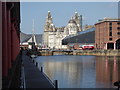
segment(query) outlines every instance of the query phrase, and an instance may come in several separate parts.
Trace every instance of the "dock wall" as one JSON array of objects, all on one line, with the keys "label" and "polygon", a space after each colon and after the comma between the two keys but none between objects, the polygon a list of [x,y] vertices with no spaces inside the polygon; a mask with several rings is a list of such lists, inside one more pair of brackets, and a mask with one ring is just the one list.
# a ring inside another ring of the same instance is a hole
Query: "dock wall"
[{"label": "dock wall", "polygon": [[40,56],[46,56],[59,55],[89,55],[102,56],[120,56],[120,50],[74,50],[71,52],[61,51],[57,52],[59,51],[54,52],[56,51],[52,52],[53,51],[40,51],[39,57]]},{"label": "dock wall", "polygon": [[73,55],[89,55],[102,56],[120,56],[120,50],[87,50],[79,51],[81,50],[77,51],[73,51]]}]

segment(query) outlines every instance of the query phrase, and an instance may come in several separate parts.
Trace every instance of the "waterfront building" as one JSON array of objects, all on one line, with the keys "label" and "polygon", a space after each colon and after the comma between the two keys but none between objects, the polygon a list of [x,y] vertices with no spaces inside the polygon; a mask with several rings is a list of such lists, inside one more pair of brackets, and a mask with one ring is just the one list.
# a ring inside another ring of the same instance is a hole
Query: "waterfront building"
[{"label": "waterfront building", "polygon": [[103,20],[99,20],[99,22],[95,24],[95,29],[96,27],[95,34],[95,45],[97,49],[115,49],[113,50],[118,49],[120,49],[120,20],[118,19],[104,18]]},{"label": "waterfront building", "polygon": [[66,49],[67,47],[66,45],[62,45],[62,39],[63,39],[68,36],[73,35],[77,35],[79,31],[80,33],[82,30],[82,17],[80,14],[79,16],[77,12],[75,12],[75,15],[71,18],[66,26],[62,27],[55,27],[55,25],[53,23],[53,19],[51,15],[51,13],[52,12],[48,11],[48,14],[46,18],[46,22],[44,27],[43,42],[43,43],[45,47],[51,49],[49,48],[54,49]]},{"label": "waterfront building", "polygon": [[33,22],[32,34],[26,34],[22,32],[20,34],[20,46],[27,49],[36,49],[37,48],[38,49],[42,47],[42,34],[35,34],[34,23],[34,19]]},{"label": "waterfront building", "polygon": [[68,47],[72,47],[77,44],[78,47],[78,44],[80,48],[81,45],[94,45],[96,49],[120,49],[120,20],[118,19],[114,19],[106,18],[102,20],[99,20],[99,22],[95,24],[95,27],[93,27],[81,32],[77,35],[73,36],[69,36],[63,39],[62,43],[65,45],[68,45]]},{"label": "waterfront building", "polygon": [[67,48],[70,49],[70,48],[73,49],[79,49],[84,45],[90,45],[94,46],[95,40],[95,27],[91,27],[93,28],[90,28],[84,31],[80,32],[76,35],[72,36],[69,36],[63,39],[62,42],[63,45],[67,45]]},{"label": "waterfront building", "polygon": [[[32,44],[34,44],[36,48],[37,48],[39,49],[42,48],[42,34],[34,34],[34,36],[33,36],[33,34],[25,34],[26,33],[20,32],[20,46],[23,47],[25,49],[26,48],[26,49],[32,49]],[[32,41],[32,38],[34,41]],[[34,43],[31,43],[34,42]],[[33,38],[34,37],[34,38]]]}]

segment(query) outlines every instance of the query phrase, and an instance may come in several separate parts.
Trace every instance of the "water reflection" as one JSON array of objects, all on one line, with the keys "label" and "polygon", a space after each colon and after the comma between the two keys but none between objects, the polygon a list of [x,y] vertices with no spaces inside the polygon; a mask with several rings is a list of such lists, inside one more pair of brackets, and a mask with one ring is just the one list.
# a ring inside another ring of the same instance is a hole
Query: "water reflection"
[{"label": "water reflection", "polygon": [[118,60],[120,57],[96,57],[96,82],[97,80],[96,85],[98,87],[104,87],[108,88],[111,87],[109,88],[113,87],[113,83],[118,80],[118,74],[119,72],[120,74],[120,70],[118,73],[118,63],[120,64],[120,60],[119,62]]},{"label": "water reflection", "polygon": [[120,60],[118,60],[120,57],[108,57],[84,56],[41,56],[36,60],[39,62],[39,66],[43,66],[44,68],[44,72],[53,80],[58,80],[59,82],[59,87],[62,88],[108,88],[113,87],[112,83],[118,80],[118,74],[120,75],[118,71],[118,67],[120,69],[118,66],[119,63],[120,65]]}]

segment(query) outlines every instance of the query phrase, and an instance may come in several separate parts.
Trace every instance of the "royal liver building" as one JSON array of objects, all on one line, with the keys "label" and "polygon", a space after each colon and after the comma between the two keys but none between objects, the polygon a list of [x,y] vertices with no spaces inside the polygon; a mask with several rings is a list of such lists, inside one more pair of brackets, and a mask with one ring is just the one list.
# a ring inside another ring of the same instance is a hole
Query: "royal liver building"
[{"label": "royal liver building", "polygon": [[70,36],[78,34],[78,32],[82,31],[82,17],[83,16],[79,15],[76,11],[75,14],[69,21],[67,25],[68,26],[62,27],[55,27],[55,25],[53,23],[53,19],[51,15],[51,13],[52,12],[48,11],[48,14],[46,18],[46,22],[44,26],[43,42],[43,43],[46,48],[57,49],[64,49],[68,47],[66,45],[62,45],[62,39],[64,39],[66,37],[72,35]]}]

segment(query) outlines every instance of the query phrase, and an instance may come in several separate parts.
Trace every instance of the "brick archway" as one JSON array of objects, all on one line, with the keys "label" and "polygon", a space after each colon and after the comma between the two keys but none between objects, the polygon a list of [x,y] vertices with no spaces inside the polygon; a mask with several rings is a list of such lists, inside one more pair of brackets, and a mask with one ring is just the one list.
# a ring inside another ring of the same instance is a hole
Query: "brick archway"
[{"label": "brick archway", "polygon": [[120,39],[119,39],[117,40],[116,41],[116,49],[120,49]]}]

